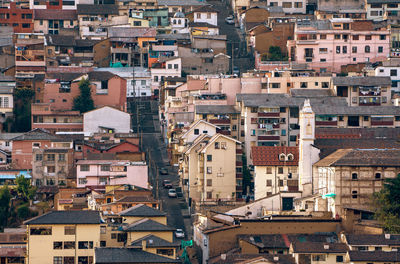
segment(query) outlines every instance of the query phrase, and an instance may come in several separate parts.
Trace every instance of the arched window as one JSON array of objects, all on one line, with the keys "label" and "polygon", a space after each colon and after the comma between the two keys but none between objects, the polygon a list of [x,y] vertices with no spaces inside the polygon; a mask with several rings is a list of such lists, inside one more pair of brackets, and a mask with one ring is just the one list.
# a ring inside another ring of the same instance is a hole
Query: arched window
[{"label": "arched window", "polygon": [[283,153],[282,152],[279,156],[279,160],[281,161],[285,161],[286,157],[287,156]]},{"label": "arched window", "polygon": [[370,46],[366,45],[368,46],[365,46],[365,53],[370,53]]},{"label": "arched window", "polygon": [[377,172],[376,174],[375,172],[375,179],[381,179],[381,173]]},{"label": "arched window", "polygon": [[352,173],[352,180],[357,180],[358,178],[358,177],[357,173]]},{"label": "arched window", "polygon": [[173,22],[173,24],[176,24],[176,19],[174,19]]},{"label": "arched window", "polygon": [[294,159],[294,155],[290,153],[287,155],[287,160],[289,161],[293,161]]}]

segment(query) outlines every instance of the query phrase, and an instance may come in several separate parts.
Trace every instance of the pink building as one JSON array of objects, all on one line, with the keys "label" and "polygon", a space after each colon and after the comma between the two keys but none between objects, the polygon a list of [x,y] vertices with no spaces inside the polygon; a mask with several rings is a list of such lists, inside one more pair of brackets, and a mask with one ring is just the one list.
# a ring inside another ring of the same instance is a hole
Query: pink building
[{"label": "pink building", "polygon": [[306,63],[312,68],[322,73],[327,72],[334,72],[339,73],[342,65],[354,64],[362,62],[374,62],[386,60],[390,52],[390,31],[380,23],[376,23],[372,21],[353,20],[348,18],[341,18],[339,19],[308,21],[301,21],[296,24],[294,40],[288,41],[289,58],[299,63]]},{"label": "pink building", "polygon": [[139,162],[133,162],[126,160],[79,160],[77,163],[77,188],[88,187],[99,189],[104,189],[106,185],[115,185],[126,184],[133,185],[144,188],[148,188],[148,167],[146,163],[141,161]]}]

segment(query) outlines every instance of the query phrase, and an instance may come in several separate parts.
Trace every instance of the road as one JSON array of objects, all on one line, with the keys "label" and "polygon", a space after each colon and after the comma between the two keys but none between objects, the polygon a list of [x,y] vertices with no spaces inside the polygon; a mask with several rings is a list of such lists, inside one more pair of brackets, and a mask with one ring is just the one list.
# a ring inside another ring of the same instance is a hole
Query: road
[{"label": "road", "polygon": [[[157,101],[149,101],[135,102],[129,103],[128,109],[131,114],[132,112],[132,128],[135,133],[137,130],[137,115],[135,109],[139,109],[139,121],[140,126],[139,131],[142,131],[142,144],[142,148],[146,153],[150,169],[149,170],[149,179],[150,183],[153,187],[153,195],[159,199],[162,203],[162,211],[167,212],[167,221],[168,225],[177,228],[184,229],[187,239],[191,238],[191,225],[190,218],[184,218],[182,215],[182,210],[187,208],[186,202],[181,198],[168,198],[168,190],[162,187],[162,182],[164,179],[168,179],[172,182],[174,186],[179,186],[179,177],[177,171],[177,169],[169,165],[167,151],[161,137],[158,110],[158,105]],[[164,167],[168,169],[168,175],[159,175],[157,180],[157,173],[160,167]],[[158,183],[158,195],[157,192],[157,181]]]}]

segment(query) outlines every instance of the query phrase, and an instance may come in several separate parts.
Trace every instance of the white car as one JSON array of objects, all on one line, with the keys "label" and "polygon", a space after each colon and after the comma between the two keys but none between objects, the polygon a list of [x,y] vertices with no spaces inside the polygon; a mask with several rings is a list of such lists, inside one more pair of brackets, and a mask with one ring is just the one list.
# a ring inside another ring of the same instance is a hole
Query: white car
[{"label": "white car", "polygon": [[234,17],[233,16],[229,16],[225,18],[225,22],[230,25],[235,24]]},{"label": "white car", "polygon": [[174,189],[169,189],[168,194],[169,197],[172,198],[176,198],[177,196],[176,190]]},{"label": "white car", "polygon": [[184,238],[185,236],[185,234],[183,230],[181,229],[176,229],[175,233],[175,237],[178,238]]}]

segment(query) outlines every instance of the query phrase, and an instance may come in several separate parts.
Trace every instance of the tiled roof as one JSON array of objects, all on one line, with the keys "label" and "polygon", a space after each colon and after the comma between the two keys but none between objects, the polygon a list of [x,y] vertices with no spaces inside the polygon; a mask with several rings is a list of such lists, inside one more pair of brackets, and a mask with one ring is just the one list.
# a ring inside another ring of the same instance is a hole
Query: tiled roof
[{"label": "tiled roof", "polygon": [[158,0],[158,5],[161,6],[197,6],[208,5],[205,1],[191,0]]},{"label": "tiled roof", "polygon": [[347,235],[346,236],[346,240],[349,245],[354,246],[366,246],[370,245],[377,246],[396,245],[400,245],[400,235],[390,235],[390,239],[386,239],[384,234],[375,235],[371,234],[349,234]]},{"label": "tiled roof", "polygon": [[111,38],[125,38],[146,37],[155,37],[157,32],[155,28],[149,27],[125,28],[127,27],[110,27],[108,31],[108,37]]},{"label": "tiled roof", "polygon": [[233,106],[229,105],[196,105],[196,113],[199,114],[237,114],[241,112]]},{"label": "tiled roof", "polygon": [[96,263],[101,264],[109,264],[116,263],[120,264],[123,263],[127,264],[134,263],[181,263],[181,260],[176,260],[158,255],[147,252],[140,249],[130,248],[95,248],[95,255]]},{"label": "tiled roof", "polygon": [[238,240],[243,240],[260,248],[289,248],[290,244],[288,240],[283,237],[287,235],[279,234],[273,234],[269,235],[240,235],[238,236]]},{"label": "tiled roof", "polygon": [[[251,153],[253,161],[253,166],[274,166],[278,165],[297,166],[298,164],[299,156],[298,147],[274,146],[253,146],[251,149]],[[280,160],[279,156],[283,153],[286,155],[291,154],[294,156],[293,160]]]},{"label": "tiled roof", "polygon": [[123,227],[122,226],[123,231],[130,232],[150,231],[173,231],[176,229],[175,228],[167,226],[147,218],[145,218]]},{"label": "tiled roof", "polygon": [[0,133],[0,140],[10,140],[16,137],[23,135],[23,133]]},{"label": "tiled roof", "polygon": [[218,28],[218,26],[214,25],[204,22],[190,22],[189,25],[189,27],[201,27],[214,28]]},{"label": "tiled roof", "polygon": [[209,5],[205,5],[199,8],[197,8],[192,12],[205,12],[218,13],[220,12],[211,6]]},{"label": "tiled roof", "polygon": [[400,262],[400,252],[396,251],[388,251],[390,252],[384,251],[350,251],[349,254],[350,261],[361,261],[368,262],[368,263],[376,261],[380,263],[387,262],[391,262],[395,263],[396,262]]},{"label": "tiled roof", "polygon": [[79,78],[80,77],[86,74],[84,73],[51,73],[51,72],[46,74],[46,79],[57,79],[61,81],[67,81],[69,82]]},{"label": "tiled roof", "polygon": [[97,211],[91,211],[86,210],[82,211],[52,211],[42,215],[26,221],[25,224],[29,225],[36,224],[100,224],[101,222],[100,213]]},{"label": "tiled roof", "polygon": [[62,35],[47,35],[46,37],[47,43],[48,45],[63,46],[68,46],[87,47],[91,47],[95,45],[95,44],[99,42],[98,40],[81,39],[77,39],[76,40],[74,36]]},{"label": "tiled roof", "polygon": [[307,97],[324,97],[333,96],[332,90],[330,89],[310,89],[297,88],[293,89],[290,89],[290,92],[292,96]]},{"label": "tiled roof", "polygon": [[295,264],[296,262],[294,258],[290,255],[286,255],[280,254],[276,255],[268,254],[228,254],[225,259],[221,259],[221,257],[220,256],[209,262],[211,264],[232,264],[255,263],[268,263],[291,264]]},{"label": "tiled roof", "polygon": [[180,245],[179,242],[173,243],[170,242],[151,234],[144,237],[134,241],[131,243],[131,247],[138,248],[142,248],[142,241],[145,240],[146,242],[146,247],[150,247],[148,248],[155,247],[177,247]]},{"label": "tiled roof", "polygon": [[33,140],[57,140],[60,138],[43,129],[37,128],[32,130],[14,138],[13,137],[13,141]]},{"label": "tiled roof", "polygon": [[102,5],[92,4],[94,5],[88,4],[78,4],[77,7],[77,11],[78,15],[107,15],[105,14],[112,15],[117,15],[119,14],[118,7],[117,5],[107,4]]},{"label": "tiled roof", "polygon": [[5,247],[6,248],[1,247],[3,248],[0,248],[0,257],[5,257],[11,259],[13,258],[11,257],[25,257],[26,253],[26,248],[18,247],[13,248],[9,248]]},{"label": "tiled roof", "polygon": [[93,71],[88,73],[89,79],[92,81],[103,81],[108,80],[114,77],[115,76],[119,76],[107,71]]},{"label": "tiled roof", "polygon": [[37,20],[55,20],[53,19],[62,20],[77,20],[77,12],[74,10],[66,10],[48,9],[34,9],[34,19]]},{"label": "tiled roof", "polygon": [[294,253],[347,253],[348,249],[347,245],[343,243],[331,243],[309,242],[295,242],[293,243],[292,244]]},{"label": "tiled roof", "polygon": [[352,138],[375,139],[382,138],[387,139],[400,139],[400,128],[392,128],[388,127],[384,128],[383,127],[371,128],[338,128],[334,127],[330,128],[321,128],[317,127],[315,133],[317,138]]},{"label": "tiled roof", "polygon": [[338,86],[344,85],[355,86],[390,86],[391,84],[391,79],[390,77],[378,76],[355,76],[351,77],[332,77],[333,85]]},{"label": "tiled roof", "polygon": [[150,207],[143,204],[139,204],[135,206],[134,206],[123,211],[118,214],[121,216],[131,216],[150,217],[159,217],[167,215],[165,213],[161,211]]},{"label": "tiled roof", "polygon": [[155,203],[157,202],[154,198],[147,196],[126,196],[117,201],[117,202],[124,203],[132,203],[149,202]]}]

